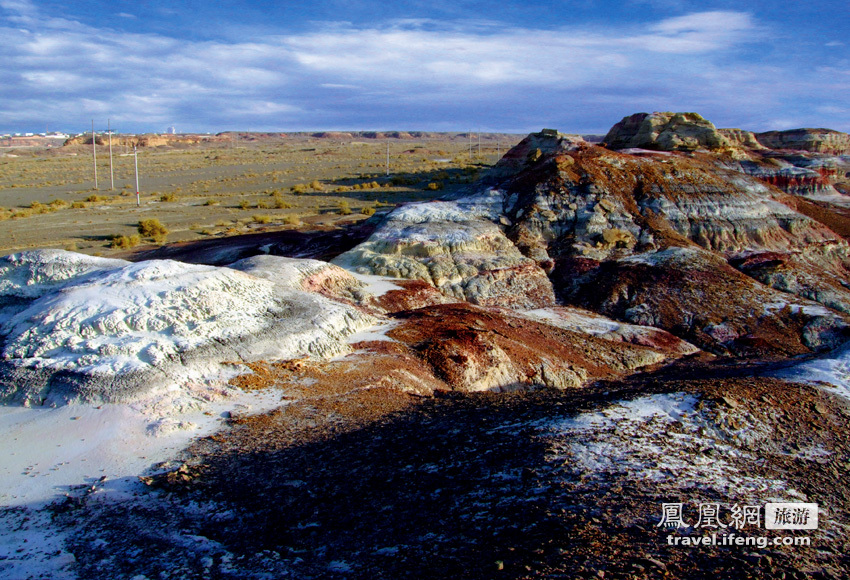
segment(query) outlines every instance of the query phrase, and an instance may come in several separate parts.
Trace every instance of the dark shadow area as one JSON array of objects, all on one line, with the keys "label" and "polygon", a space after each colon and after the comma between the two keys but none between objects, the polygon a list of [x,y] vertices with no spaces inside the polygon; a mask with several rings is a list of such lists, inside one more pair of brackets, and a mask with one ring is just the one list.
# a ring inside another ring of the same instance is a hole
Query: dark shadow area
[{"label": "dark shadow area", "polygon": [[[723,501],[716,490],[695,488],[685,496],[669,497],[672,490],[635,478],[577,477],[548,460],[547,426],[554,420],[648,392],[663,392],[663,385],[610,383],[579,391],[559,393],[541,391],[506,394],[444,395],[361,427],[330,420],[323,427],[309,418],[295,419],[283,413],[257,426],[237,423],[226,437],[214,436],[198,442],[185,476],[149,493],[149,497],[79,512],[70,508],[67,517],[86,525],[69,541],[82,579],[131,577],[262,578],[454,579],[531,578],[775,578],[832,577],[824,574],[795,573],[795,558],[773,552],[761,554],[721,546],[692,550],[667,545],[668,530],[656,527],[662,501]],[[293,425],[301,436],[291,438]]]},{"label": "dark shadow area", "polygon": [[297,258],[309,258],[327,261],[352,248],[366,239],[374,230],[380,218],[372,219],[342,227],[320,231],[297,231],[293,230],[266,232],[175,243],[153,248],[144,248],[125,254],[115,256],[136,262],[154,259],[170,259],[190,263],[224,266],[241,259],[264,253]]}]

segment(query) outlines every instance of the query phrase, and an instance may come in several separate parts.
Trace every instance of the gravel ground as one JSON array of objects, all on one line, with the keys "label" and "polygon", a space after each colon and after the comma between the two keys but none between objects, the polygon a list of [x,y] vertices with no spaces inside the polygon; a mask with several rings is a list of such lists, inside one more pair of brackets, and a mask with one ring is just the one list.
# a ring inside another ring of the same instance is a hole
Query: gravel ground
[{"label": "gravel ground", "polygon": [[[700,379],[689,378],[684,367],[566,392],[542,391],[493,394],[438,393],[433,397],[414,396],[388,387],[345,390],[345,374],[311,387],[311,395],[265,415],[233,418],[229,428],[188,448],[181,464],[139,484],[136,496],[114,500],[93,488],[81,489],[53,509],[54,524],[66,529],[79,578],[713,578],[845,578],[850,572],[848,533],[850,442],[844,428],[850,413],[847,403],[816,388],[772,379],[735,376],[741,368],[700,368]],[[723,521],[734,504],[763,504],[769,501],[806,501],[820,504],[820,525],[817,531],[778,532],[752,526],[734,532],[744,537],[809,536],[810,547],[669,545],[668,536],[696,537],[727,534],[731,529],[659,527],[663,503],[682,503],[688,520],[695,520],[699,504],[720,503]]]}]

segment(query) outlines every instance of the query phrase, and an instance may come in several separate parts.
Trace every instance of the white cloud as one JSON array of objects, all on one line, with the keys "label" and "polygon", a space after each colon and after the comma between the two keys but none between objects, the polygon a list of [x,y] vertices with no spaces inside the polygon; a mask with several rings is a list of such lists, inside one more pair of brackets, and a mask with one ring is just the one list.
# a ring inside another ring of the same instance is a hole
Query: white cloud
[{"label": "white cloud", "polygon": [[[0,28],[4,43],[0,51],[0,127],[50,116],[51,123],[70,123],[102,113],[131,122],[197,124],[205,131],[236,122],[281,127],[364,122],[384,118],[409,118],[412,110],[421,116],[430,111],[431,126],[486,109],[507,110],[503,116],[549,119],[585,105],[600,109],[629,112],[640,103],[658,103],[650,109],[682,108],[717,107],[733,99],[739,110],[748,111],[776,102],[776,83],[784,74],[732,58],[738,49],[761,34],[760,26],[749,13],[722,11],[694,13],[640,26],[598,28],[530,29],[489,22],[394,21],[364,29],[345,23],[327,23],[307,33],[256,36],[245,42],[195,41],[154,34],[137,34],[90,28],[77,22],[45,17],[27,0],[0,0],[11,26]],[[798,91],[811,78],[782,84]]]}]

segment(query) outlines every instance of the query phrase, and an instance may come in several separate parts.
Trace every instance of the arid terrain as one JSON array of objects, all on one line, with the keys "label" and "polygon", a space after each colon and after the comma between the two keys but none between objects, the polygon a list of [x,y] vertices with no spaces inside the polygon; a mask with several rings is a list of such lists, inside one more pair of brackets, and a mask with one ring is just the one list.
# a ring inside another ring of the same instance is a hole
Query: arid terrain
[{"label": "arid terrain", "polygon": [[[107,136],[98,136],[97,158],[98,188],[94,188],[94,167],[90,135],[72,141],[62,148],[0,148],[0,254],[42,247],[54,247],[101,255],[114,254],[113,238],[136,235],[139,220],[156,218],[170,231],[162,241],[173,242],[306,226],[329,227],[367,217],[362,212],[380,211],[400,203],[431,199],[473,182],[487,166],[520,140],[521,136],[486,134],[404,134],[382,137],[332,133],[283,135],[235,133],[178,140],[113,137],[113,190]],[[133,144],[139,142],[140,206],[136,206]],[[389,145],[389,176],[387,172],[387,149]]]},{"label": "arid terrain", "polygon": [[[481,158],[466,135],[406,139],[340,135],[236,137],[212,144],[143,151],[155,193],[147,193],[141,209],[125,191],[78,208],[62,203],[38,213],[52,195],[85,200],[84,144],[67,145],[79,154],[1,158],[6,211],[0,266],[0,484],[0,578],[156,579],[259,578],[553,578],[842,579],[850,575],[850,350],[850,135],[822,129],[761,133],[718,128],[696,113],[643,113],[624,118],[599,142],[546,129],[516,140],[500,155],[506,136],[483,137]],[[148,216],[158,218],[170,233],[119,245]],[[775,503],[798,515],[780,522]],[[390,177],[385,176],[386,144],[391,148]]]}]

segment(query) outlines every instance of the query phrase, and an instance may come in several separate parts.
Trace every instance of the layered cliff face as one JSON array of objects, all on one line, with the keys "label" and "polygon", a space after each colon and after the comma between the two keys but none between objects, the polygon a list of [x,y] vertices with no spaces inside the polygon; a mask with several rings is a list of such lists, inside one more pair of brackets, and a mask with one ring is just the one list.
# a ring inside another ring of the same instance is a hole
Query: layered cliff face
[{"label": "layered cliff face", "polygon": [[[530,135],[505,157],[472,194],[460,199],[406,207],[391,214],[370,240],[339,258],[336,263],[355,270],[425,280],[452,297],[486,305],[525,309],[549,306],[555,301],[577,305],[618,320],[657,327],[715,353],[745,355],[789,355],[832,347],[844,339],[850,302],[850,289],[841,284],[850,267],[850,247],[823,222],[797,211],[794,198],[733,166],[738,162],[722,153],[685,153],[632,150],[616,152],[550,131]],[[755,269],[744,258],[769,252],[782,257],[782,272]]]}]

